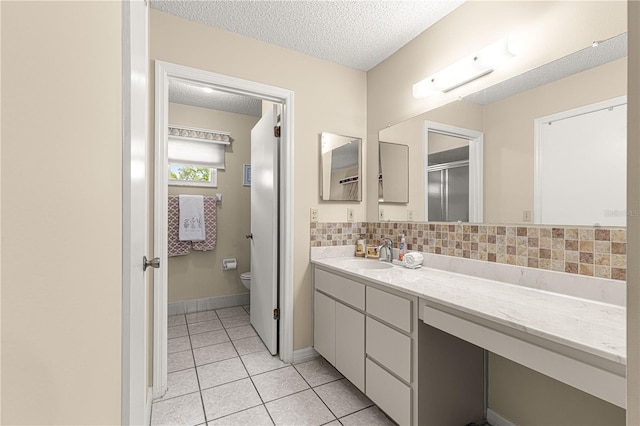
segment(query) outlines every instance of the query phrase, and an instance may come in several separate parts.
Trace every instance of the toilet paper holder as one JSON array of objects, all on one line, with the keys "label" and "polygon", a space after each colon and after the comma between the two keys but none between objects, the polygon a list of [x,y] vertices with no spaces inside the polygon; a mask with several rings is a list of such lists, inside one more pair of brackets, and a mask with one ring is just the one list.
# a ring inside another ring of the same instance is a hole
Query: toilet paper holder
[{"label": "toilet paper holder", "polygon": [[222,262],[222,269],[225,270],[233,270],[237,269],[237,259],[235,258],[229,258],[227,259],[223,259]]}]

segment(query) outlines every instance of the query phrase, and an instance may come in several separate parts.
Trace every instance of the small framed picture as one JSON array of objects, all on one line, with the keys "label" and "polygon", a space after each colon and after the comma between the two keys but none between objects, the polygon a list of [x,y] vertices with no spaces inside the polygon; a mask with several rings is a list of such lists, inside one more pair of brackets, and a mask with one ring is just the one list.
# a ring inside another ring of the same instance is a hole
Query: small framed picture
[{"label": "small framed picture", "polygon": [[251,164],[243,164],[243,186],[251,186]]}]

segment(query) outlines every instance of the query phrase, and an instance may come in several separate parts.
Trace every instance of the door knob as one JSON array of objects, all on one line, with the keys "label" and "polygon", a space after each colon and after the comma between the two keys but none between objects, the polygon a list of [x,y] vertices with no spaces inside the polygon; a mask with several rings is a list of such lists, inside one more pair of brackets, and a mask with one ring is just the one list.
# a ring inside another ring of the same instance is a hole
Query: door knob
[{"label": "door knob", "polygon": [[158,268],[160,267],[160,258],[156,257],[150,260],[148,260],[146,256],[143,256],[143,271],[146,271],[147,267]]},{"label": "door knob", "polygon": [[246,234],[245,237],[247,239],[253,239],[253,237],[252,233],[248,233],[250,234]]}]

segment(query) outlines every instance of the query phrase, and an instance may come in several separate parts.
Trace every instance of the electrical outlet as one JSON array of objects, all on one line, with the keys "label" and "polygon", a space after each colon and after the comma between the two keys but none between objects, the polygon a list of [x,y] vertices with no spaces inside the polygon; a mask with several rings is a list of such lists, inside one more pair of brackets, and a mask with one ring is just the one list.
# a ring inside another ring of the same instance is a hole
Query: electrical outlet
[{"label": "electrical outlet", "polygon": [[311,208],[310,211],[310,218],[311,222],[318,222],[319,213],[317,208]]},{"label": "electrical outlet", "polygon": [[384,213],[384,209],[380,208],[379,209],[379,218],[378,216],[379,221],[384,221],[385,219]]},{"label": "electrical outlet", "polygon": [[413,210],[407,210],[407,220],[409,221],[413,221]]},{"label": "electrical outlet", "polygon": [[349,222],[353,222],[354,220],[354,209],[352,208],[347,208],[347,221]]},{"label": "electrical outlet", "polygon": [[531,211],[529,210],[524,210],[523,213],[523,222],[531,222]]}]

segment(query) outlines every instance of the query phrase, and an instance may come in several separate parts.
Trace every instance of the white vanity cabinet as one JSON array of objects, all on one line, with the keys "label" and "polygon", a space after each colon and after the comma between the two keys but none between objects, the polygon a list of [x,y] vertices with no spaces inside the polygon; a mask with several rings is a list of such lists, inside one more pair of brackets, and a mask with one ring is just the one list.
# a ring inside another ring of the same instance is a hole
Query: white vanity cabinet
[{"label": "white vanity cabinet", "polygon": [[318,268],[314,268],[314,346],[317,351],[392,418],[401,425],[416,424],[412,409],[416,404],[412,399],[417,395],[415,391],[417,370],[414,364],[416,345],[414,341],[417,319],[415,312],[418,298],[404,297],[385,291],[366,281],[361,282]]},{"label": "white vanity cabinet", "polygon": [[313,273],[314,291],[314,348],[399,425],[435,424],[444,426],[465,424],[482,419],[482,383],[483,355],[481,349],[424,324],[419,318],[419,300],[417,296],[382,285],[366,278],[348,278],[344,275],[314,265]]},{"label": "white vanity cabinet", "polygon": [[350,381],[362,391],[365,392],[365,316],[363,312],[365,304],[365,285],[325,271],[317,269],[314,275],[315,290],[314,295],[314,348]]}]

